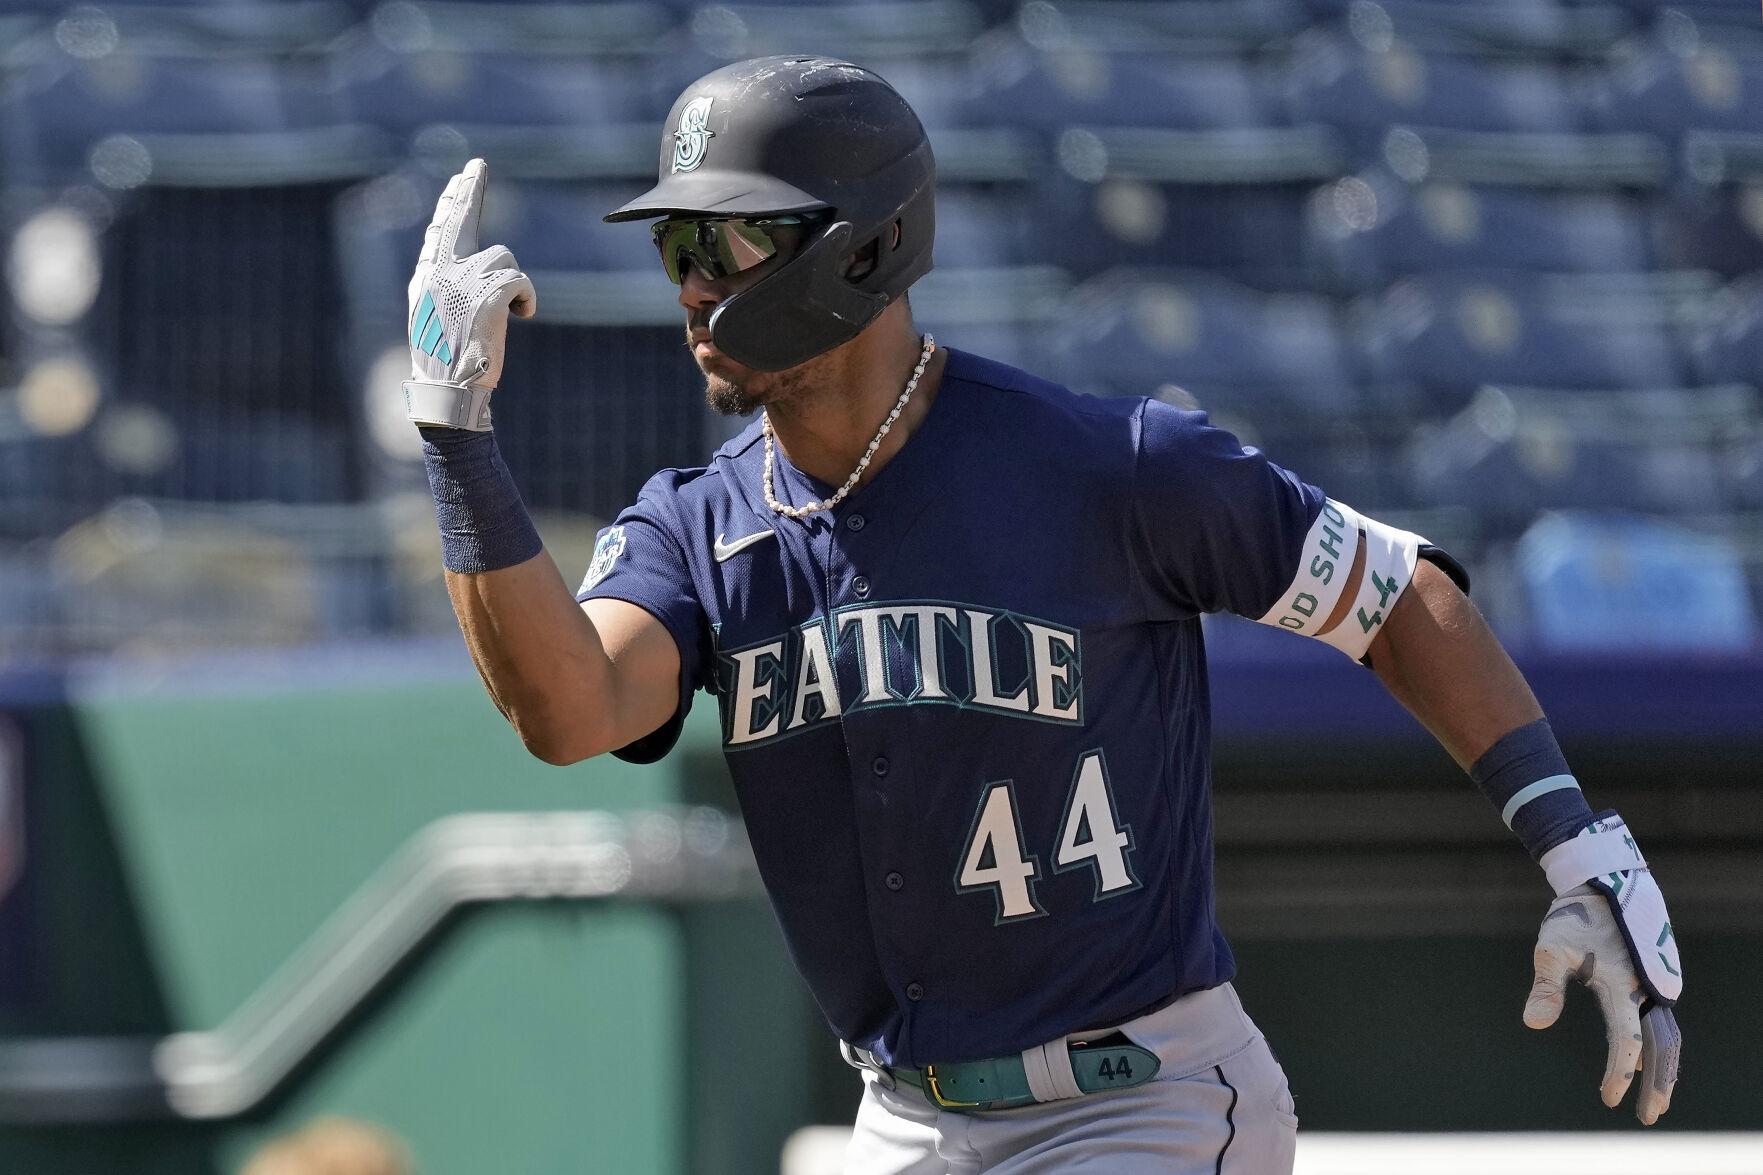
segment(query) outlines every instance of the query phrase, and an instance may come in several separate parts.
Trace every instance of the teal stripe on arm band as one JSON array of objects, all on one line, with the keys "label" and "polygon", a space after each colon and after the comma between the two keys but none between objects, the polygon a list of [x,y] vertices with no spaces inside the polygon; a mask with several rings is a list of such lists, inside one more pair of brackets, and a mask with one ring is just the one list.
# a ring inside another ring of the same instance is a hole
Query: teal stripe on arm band
[{"label": "teal stripe on arm band", "polygon": [[1513,820],[1517,813],[1524,805],[1541,796],[1556,791],[1570,789],[1578,791],[1580,786],[1572,775],[1555,775],[1537,781],[1526,786],[1513,795],[1506,804],[1501,814],[1502,820],[1510,830],[1513,826]]}]

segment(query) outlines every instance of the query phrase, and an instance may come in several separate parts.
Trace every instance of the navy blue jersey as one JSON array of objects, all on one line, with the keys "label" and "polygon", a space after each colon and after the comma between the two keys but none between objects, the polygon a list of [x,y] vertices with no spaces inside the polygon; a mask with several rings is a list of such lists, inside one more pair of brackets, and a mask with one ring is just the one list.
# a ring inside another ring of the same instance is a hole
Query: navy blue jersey
[{"label": "navy blue jersey", "polygon": [[[1119,1022],[1234,974],[1214,913],[1208,692],[1199,614],[1224,610],[1262,618],[1290,585],[1324,496],[1196,414],[1148,400],[1087,398],[1003,365],[952,350],[932,409],[896,455],[834,511],[792,521],[766,509],[757,425],[723,446],[706,469],[662,471],[601,538],[580,598],[624,598],[657,616],[681,649],[680,712],[670,726],[620,753],[641,762],[666,753],[697,688],[718,698],[726,756],[757,859],[793,956],[834,1032],[892,1064],[916,1065],[1012,1054],[1067,1032]],[[778,453],[777,497],[799,505],[833,491],[792,468]]]}]

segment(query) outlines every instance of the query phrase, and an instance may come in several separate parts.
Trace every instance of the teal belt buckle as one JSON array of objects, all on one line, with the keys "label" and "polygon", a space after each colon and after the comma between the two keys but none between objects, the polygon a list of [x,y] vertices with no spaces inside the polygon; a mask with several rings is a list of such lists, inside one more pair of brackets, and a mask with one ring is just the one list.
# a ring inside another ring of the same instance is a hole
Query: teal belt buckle
[{"label": "teal belt buckle", "polygon": [[921,1071],[923,1090],[939,1108],[957,1111],[1004,1108],[1034,1103],[1020,1056],[958,1063],[926,1065]]},{"label": "teal belt buckle", "polygon": [[[978,1061],[928,1065],[920,1070],[898,1070],[897,1074],[921,1089],[936,1106],[956,1113],[1012,1108],[1036,1104],[1020,1055]],[[1083,1094],[1129,1088],[1153,1079],[1161,1064],[1155,1054],[1134,1044],[1090,1044],[1069,1045],[1068,1052],[1076,1084]]]}]

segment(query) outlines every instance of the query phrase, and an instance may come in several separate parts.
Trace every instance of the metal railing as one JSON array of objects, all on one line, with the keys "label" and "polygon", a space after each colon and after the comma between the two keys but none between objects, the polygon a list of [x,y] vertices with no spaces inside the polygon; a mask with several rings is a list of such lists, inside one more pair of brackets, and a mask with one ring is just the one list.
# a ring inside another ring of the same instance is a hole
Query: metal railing
[{"label": "metal railing", "polygon": [[58,1038],[0,1043],[0,1123],[31,1125],[159,1119],[213,1120],[243,1115],[279,1089],[460,907],[481,903],[538,900],[674,903],[725,900],[759,892],[756,869],[740,823],[714,809],[701,807],[622,814],[601,812],[469,813],[442,818],[419,831],[337,911],[241,1008],[215,1029],[154,1038]]}]

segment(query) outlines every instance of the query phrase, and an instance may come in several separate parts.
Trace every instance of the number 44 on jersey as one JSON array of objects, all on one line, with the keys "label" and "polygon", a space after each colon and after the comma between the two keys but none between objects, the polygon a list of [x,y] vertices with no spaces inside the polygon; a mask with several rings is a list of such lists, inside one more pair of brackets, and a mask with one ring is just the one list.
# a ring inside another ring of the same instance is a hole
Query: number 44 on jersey
[{"label": "number 44 on jersey", "polygon": [[[991,890],[997,899],[997,923],[1041,916],[1047,912],[1035,901],[1035,882],[1041,878],[1038,858],[1024,851],[1024,836],[1012,780],[989,784],[982,794],[956,879],[958,892]],[[1096,901],[1139,888],[1128,859],[1133,846],[1130,827],[1118,824],[1102,750],[1092,750],[1079,757],[1052,859],[1055,873],[1087,866],[1094,870]]]}]

